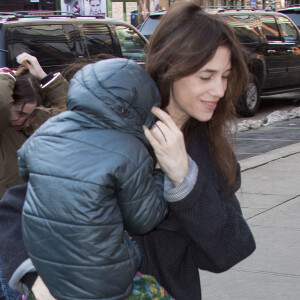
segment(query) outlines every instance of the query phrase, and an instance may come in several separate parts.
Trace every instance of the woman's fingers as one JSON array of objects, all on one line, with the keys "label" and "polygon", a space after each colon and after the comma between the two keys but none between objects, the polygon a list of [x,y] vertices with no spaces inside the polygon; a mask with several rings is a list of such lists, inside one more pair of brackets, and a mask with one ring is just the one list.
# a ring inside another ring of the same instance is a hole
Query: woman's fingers
[{"label": "woman's fingers", "polygon": [[154,126],[150,130],[144,126],[145,137],[148,139],[152,146],[156,155],[159,164],[163,172],[168,176],[175,186],[178,186],[184,179],[188,171],[188,156],[186,151],[184,139],[183,134],[172,119],[167,113],[162,110],[158,108],[152,108],[152,111],[160,120],[156,122]]},{"label": "woman's fingers", "polygon": [[23,64],[25,62],[30,62],[28,63],[35,61],[33,60],[38,60],[35,57],[30,55],[30,54],[24,52],[22,53],[19,55],[18,55],[16,59],[19,64]]},{"label": "woman's fingers", "polygon": [[167,113],[161,109],[157,107],[153,107],[151,110],[151,112],[165,124],[171,129],[178,128],[171,116]]},{"label": "woman's fingers", "polygon": [[143,126],[144,132],[145,135],[147,139],[150,143],[153,148],[156,149],[159,145],[159,144],[158,140],[154,137],[149,129],[145,126]]},{"label": "woman's fingers", "polygon": [[164,147],[165,147],[167,143],[170,147],[171,146],[183,140],[183,136],[181,130],[180,130],[172,119],[171,116],[159,108],[154,107],[153,106],[152,111],[160,120],[157,121],[149,131],[147,134],[151,134],[151,138],[157,139],[156,140],[160,145],[164,145]]},{"label": "woman's fingers", "polygon": [[24,54],[26,53],[23,53],[19,54],[16,58],[17,62],[20,64],[22,64],[25,59],[24,58]]},{"label": "woman's fingers", "polygon": [[17,56],[17,62],[24,65],[29,69],[30,73],[38,79],[40,80],[46,76],[48,75],[43,71],[43,70],[38,61],[36,57],[24,52]]},{"label": "woman's fingers", "polygon": [[157,121],[153,126],[150,131],[151,131],[152,135],[160,142],[158,143],[164,143],[168,141],[168,137],[170,141],[170,131],[166,125],[160,121]]}]

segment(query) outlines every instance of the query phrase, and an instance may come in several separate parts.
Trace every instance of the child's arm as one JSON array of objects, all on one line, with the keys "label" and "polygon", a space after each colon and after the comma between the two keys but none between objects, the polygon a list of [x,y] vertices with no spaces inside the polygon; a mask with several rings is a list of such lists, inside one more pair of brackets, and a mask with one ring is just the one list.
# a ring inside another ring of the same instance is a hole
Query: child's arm
[{"label": "child's arm", "polygon": [[140,234],[148,232],[156,226],[163,220],[167,213],[167,205],[163,195],[164,174],[158,170],[153,170],[153,159],[149,156],[141,165],[129,178],[123,185],[122,188],[118,194],[119,203],[123,216],[125,229],[131,233]]}]

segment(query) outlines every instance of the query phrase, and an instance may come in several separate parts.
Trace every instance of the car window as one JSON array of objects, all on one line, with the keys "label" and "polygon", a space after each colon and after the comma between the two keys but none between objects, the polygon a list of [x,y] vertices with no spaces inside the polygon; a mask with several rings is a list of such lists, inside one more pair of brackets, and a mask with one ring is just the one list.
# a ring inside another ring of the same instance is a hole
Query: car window
[{"label": "car window", "polygon": [[280,12],[285,14],[286,15],[299,27],[300,25],[300,10],[298,11],[280,11]]},{"label": "car window", "polygon": [[245,44],[259,43],[259,37],[260,35],[258,25],[258,21],[256,17],[252,15],[248,15],[245,14],[241,15],[222,16],[225,21],[232,27],[242,43]]},{"label": "car window", "polygon": [[17,67],[16,56],[23,52],[27,52],[37,58],[43,68],[47,70],[47,66],[56,66],[58,68],[73,61],[82,50],[81,47],[80,38],[78,32],[72,24],[46,24],[44,25],[35,25],[13,26],[7,28],[5,37],[8,53],[8,64],[12,67]]},{"label": "car window", "polygon": [[282,31],[284,41],[287,42],[291,41],[295,41],[298,39],[298,35],[297,30],[290,20],[283,16],[279,16],[278,19],[278,23]]},{"label": "car window", "polygon": [[147,18],[141,26],[140,31],[146,38],[149,38],[151,36],[158,25],[162,16],[163,15],[155,15]]},{"label": "car window", "polygon": [[102,24],[89,24],[87,23],[82,25],[82,30],[84,38],[84,41],[86,48],[89,57],[94,57],[100,54],[106,53],[107,54],[113,54],[114,52],[113,44],[111,34],[109,29],[106,25]]},{"label": "car window", "polygon": [[261,15],[262,29],[262,30],[264,34],[269,42],[281,41],[280,36],[279,30],[275,19],[273,16],[269,16],[266,15],[262,16]]},{"label": "car window", "polygon": [[138,34],[138,33],[131,28],[126,26],[120,25],[116,25],[115,28],[119,41],[123,57],[141,62],[145,60],[145,55],[144,50],[146,43]]}]

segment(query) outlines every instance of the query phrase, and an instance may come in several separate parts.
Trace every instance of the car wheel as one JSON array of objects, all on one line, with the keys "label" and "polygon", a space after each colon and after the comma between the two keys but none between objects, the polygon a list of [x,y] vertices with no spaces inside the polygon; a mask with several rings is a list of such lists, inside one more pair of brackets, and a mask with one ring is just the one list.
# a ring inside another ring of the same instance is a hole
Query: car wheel
[{"label": "car wheel", "polygon": [[240,115],[246,117],[250,117],[254,116],[257,112],[260,104],[260,98],[259,87],[257,81],[258,80],[252,80],[254,81],[250,82],[247,88],[240,98],[238,103],[237,110]]}]

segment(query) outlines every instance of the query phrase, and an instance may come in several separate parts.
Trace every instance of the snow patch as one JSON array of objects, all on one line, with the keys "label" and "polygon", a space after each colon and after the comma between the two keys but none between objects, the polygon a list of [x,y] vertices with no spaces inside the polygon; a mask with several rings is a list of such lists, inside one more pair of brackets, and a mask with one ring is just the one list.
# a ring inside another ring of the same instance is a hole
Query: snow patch
[{"label": "snow patch", "polygon": [[238,123],[238,132],[245,131],[252,129],[256,129],[262,126],[264,121],[262,120],[244,120],[240,123]]},{"label": "snow patch", "polygon": [[256,129],[263,126],[267,126],[281,121],[288,120],[296,118],[300,118],[300,107],[299,107],[289,111],[284,110],[282,111],[275,111],[268,115],[268,116],[261,120],[244,120],[241,122],[237,124],[237,128],[233,128],[234,132],[236,129],[240,132],[245,131],[252,129]]}]

